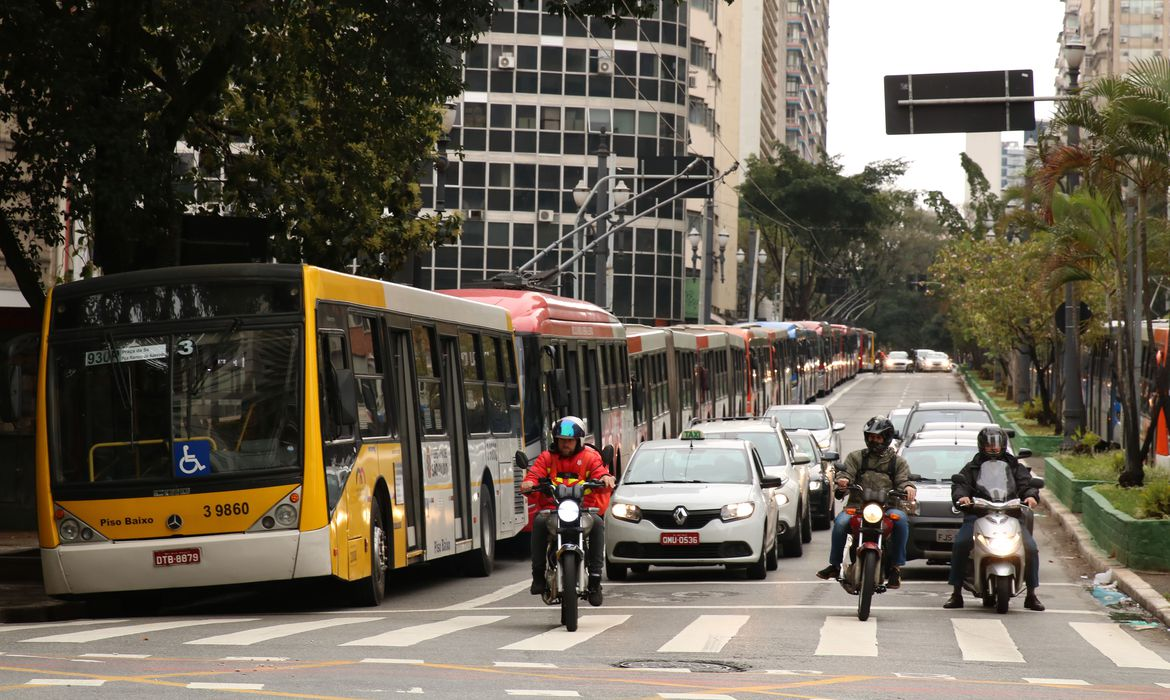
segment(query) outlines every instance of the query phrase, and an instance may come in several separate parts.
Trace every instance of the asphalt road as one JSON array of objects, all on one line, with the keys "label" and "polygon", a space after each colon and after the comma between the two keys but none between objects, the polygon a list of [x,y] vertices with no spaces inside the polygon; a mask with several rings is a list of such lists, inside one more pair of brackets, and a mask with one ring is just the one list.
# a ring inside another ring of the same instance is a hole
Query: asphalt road
[{"label": "asphalt road", "polygon": [[[911,563],[903,588],[877,597],[868,623],[855,618],[855,598],[813,574],[827,562],[828,532],[818,531],[802,558],[781,560],[780,569],[759,583],[720,569],[655,569],[622,583],[607,583],[605,606],[585,609],[580,629],[571,634],[556,626],[559,613],[528,594],[528,561],[516,553],[502,555],[496,573],[488,579],[461,578],[438,566],[394,576],[386,602],[380,608],[344,608],[333,590],[319,586],[207,593],[153,607],[137,599],[111,617],[31,625],[0,625],[0,692],[55,697],[210,697],[361,698],[419,694],[442,698],[571,697],[594,698],[962,698],[1025,694],[1031,698],[1103,697],[1170,697],[1170,638],[1164,628],[1138,632],[1112,619],[1085,589],[1087,571],[1045,517],[1037,518],[1045,613],[1025,611],[1019,598],[1005,617],[971,603],[957,612],[940,608],[948,593],[943,567]],[[860,430],[867,417],[916,400],[965,397],[954,375],[884,375],[859,376],[822,401],[846,427],[842,445],[846,451],[861,447]]]}]

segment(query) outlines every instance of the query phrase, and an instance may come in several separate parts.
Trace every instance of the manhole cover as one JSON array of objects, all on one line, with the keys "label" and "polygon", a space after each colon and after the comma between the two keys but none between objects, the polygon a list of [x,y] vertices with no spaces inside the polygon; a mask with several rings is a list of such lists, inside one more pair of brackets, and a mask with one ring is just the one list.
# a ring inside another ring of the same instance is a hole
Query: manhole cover
[{"label": "manhole cover", "polygon": [[631,660],[617,663],[615,667],[631,669],[686,669],[692,672],[705,673],[723,673],[742,672],[749,669],[745,666],[723,662],[709,661]]}]

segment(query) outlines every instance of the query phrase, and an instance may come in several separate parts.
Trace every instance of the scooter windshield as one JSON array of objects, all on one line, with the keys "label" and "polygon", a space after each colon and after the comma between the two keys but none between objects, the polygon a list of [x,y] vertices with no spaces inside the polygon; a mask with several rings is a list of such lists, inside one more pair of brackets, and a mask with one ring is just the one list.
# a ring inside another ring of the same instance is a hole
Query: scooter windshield
[{"label": "scooter windshield", "polygon": [[1006,501],[1010,492],[1010,470],[1007,463],[997,460],[988,460],[981,465],[977,478],[977,485],[989,495],[991,500],[995,502],[1002,502]]}]

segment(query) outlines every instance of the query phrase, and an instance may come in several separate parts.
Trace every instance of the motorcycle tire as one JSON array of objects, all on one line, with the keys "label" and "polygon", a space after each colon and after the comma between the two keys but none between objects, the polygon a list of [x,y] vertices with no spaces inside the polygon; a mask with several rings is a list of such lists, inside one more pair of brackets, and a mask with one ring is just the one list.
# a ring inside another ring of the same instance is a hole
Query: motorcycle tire
[{"label": "motorcycle tire", "polygon": [[869,618],[871,602],[877,583],[878,553],[873,550],[867,550],[862,553],[862,578],[858,593],[858,605],[857,612],[859,621],[865,621]]},{"label": "motorcycle tire", "polygon": [[1013,594],[1011,577],[1005,576],[998,576],[995,582],[996,612],[999,614],[1005,614],[1008,612],[1010,600]]},{"label": "motorcycle tire", "polygon": [[579,599],[578,590],[578,577],[580,569],[577,552],[569,551],[563,554],[560,562],[562,587],[561,594],[561,616],[562,622],[568,631],[572,632],[577,630],[579,617],[578,608]]}]

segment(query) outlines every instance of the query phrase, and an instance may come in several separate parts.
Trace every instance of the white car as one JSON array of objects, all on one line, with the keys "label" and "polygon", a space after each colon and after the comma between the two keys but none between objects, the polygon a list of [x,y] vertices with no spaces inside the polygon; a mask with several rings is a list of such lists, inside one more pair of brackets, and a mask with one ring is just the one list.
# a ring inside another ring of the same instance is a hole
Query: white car
[{"label": "white car", "polygon": [[811,456],[803,453],[797,459],[795,446],[775,418],[737,417],[692,423],[692,428],[702,431],[707,439],[726,439],[747,440],[755,447],[760,456],[766,476],[784,478],[784,485],[773,492],[778,508],[778,524],[777,535],[784,557],[798,557],[803,555],[803,545],[812,541],[812,526],[810,490],[810,476]]},{"label": "white car", "polygon": [[935,351],[928,351],[918,357],[919,371],[941,371],[950,372],[953,368],[952,363],[949,357],[946,353]]},{"label": "white car", "polygon": [[776,541],[777,506],[766,490],[782,487],[782,479],[766,476],[760,456],[751,443],[743,440],[706,440],[700,431],[685,431],[680,439],[642,442],[628,461],[605,516],[606,572],[609,580],[624,580],[630,567],[716,565],[746,568],[748,579],[761,580],[779,565]]},{"label": "white car", "polygon": [[907,352],[903,351],[892,351],[886,356],[884,369],[887,371],[912,371],[914,368],[914,363]]},{"label": "white car", "polygon": [[835,422],[829,410],[824,405],[810,404],[808,405],[776,405],[768,408],[765,412],[765,417],[776,416],[779,420],[782,428],[808,430],[813,433],[821,450],[842,454],[839,433],[845,429],[846,423]]}]

